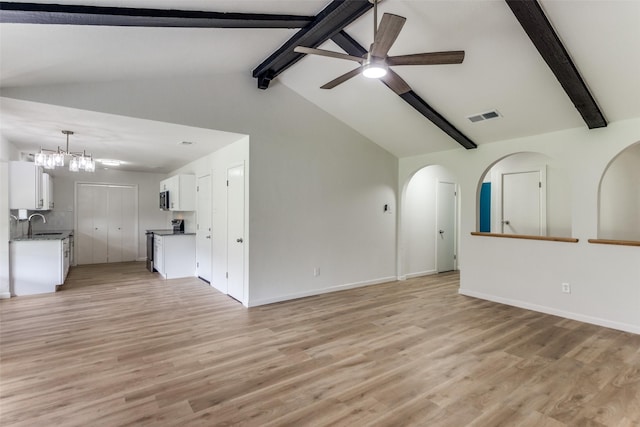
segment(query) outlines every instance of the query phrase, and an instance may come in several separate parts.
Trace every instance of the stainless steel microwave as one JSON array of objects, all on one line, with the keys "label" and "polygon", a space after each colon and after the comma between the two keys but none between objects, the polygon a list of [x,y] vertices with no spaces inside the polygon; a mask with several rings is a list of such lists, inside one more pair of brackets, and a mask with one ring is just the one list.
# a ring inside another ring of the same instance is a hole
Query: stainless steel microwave
[{"label": "stainless steel microwave", "polygon": [[169,210],[170,206],[169,197],[169,191],[161,191],[159,195],[159,206],[161,210]]}]

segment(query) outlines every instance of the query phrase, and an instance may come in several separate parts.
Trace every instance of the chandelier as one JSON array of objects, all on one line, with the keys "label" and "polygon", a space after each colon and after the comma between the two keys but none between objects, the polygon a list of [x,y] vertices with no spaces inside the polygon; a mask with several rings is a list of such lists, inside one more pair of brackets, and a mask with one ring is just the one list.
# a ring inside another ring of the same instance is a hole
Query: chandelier
[{"label": "chandelier", "polygon": [[66,150],[63,150],[58,146],[57,150],[51,150],[40,148],[40,152],[35,155],[35,164],[38,166],[42,166],[46,169],[54,169],[65,164],[65,157],[69,156],[71,158],[69,162],[69,170],[73,172],[83,171],[90,172],[95,172],[95,162],[91,154],[87,154],[84,149],[82,152],[69,152],[69,135],[73,135],[75,132],[68,130],[62,130],[62,133],[66,135]]}]

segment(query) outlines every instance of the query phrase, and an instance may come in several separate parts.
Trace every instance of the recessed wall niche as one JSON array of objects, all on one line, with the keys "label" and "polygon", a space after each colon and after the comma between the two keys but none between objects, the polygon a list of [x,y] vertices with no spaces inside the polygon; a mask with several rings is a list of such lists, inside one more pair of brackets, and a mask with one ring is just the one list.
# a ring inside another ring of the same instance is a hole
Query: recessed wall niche
[{"label": "recessed wall niche", "polygon": [[565,169],[553,159],[540,153],[522,152],[507,156],[497,161],[488,168],[480,179],[477,192],[477,231],[504,234],[543,236],[571,236],[571,204],[570,183]]},{"label": "recessed wall niche", "polygon": [[640,142],[628,147],[617,155],[609,164],[602,176],[599,191],[599,217],[598,238],[603,239],[640,241]]}]

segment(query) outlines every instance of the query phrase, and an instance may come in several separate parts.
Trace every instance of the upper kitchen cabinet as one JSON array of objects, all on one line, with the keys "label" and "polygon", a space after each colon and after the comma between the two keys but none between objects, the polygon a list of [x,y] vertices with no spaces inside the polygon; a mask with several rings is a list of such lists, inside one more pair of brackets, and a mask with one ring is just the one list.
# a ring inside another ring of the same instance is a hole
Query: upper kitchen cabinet
[{"label": "upper kitchen cabinet", "polygon": [[160,191],[169,191],[169,210],[174,211],[195,211],[196,194],[195,187],[195,175],[180,174],[161,181],[160,186]]},{"label": "upper kitchen cabinet", "polygon": [[10,209],[18,209],[39,210],[46,209],[44,205],[43,192],[42,185],[43,181],[42,174],[43,176],[42,168],[31,162],[11,161],[9,165],[10,175],[10,191],[9,204]]},{"label": "upper kitchen cabinet", "polygon": [[42,190],[43,206],[40,210],[50,210],[54,208],[53,193],[53,184],[52,179],[50,175],[46,173],[42,173]]}]

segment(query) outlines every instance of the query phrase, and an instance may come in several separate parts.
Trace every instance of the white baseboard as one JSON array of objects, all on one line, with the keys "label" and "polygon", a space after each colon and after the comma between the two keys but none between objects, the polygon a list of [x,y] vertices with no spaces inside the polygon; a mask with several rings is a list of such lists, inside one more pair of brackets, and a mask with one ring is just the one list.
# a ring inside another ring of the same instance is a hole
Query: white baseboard
[{"label": "white baseboard", "polygon": [[1,293],[0,294],[0,299],[7,299],[11,298],[11,293],[9,292],[3,292]]},{"label": "white baseboard", "polygon": [[398,280],[395,276],[386,277],[372,280],[339,285],[292,294],[283,295],[271,298],[267,298],[259,300],[249,301],[246,307],[252,307],[269,304],[301,298],[350,289],[367,286],[390,282]]},{"label": "white baseboard", "polygon": [[406,274],[405,277],[408,279],[425,276],[437,274],[437,271],[435,270],[429,270],[427,271],[419,272]]},{"label": "white baseboard", "polygon": [[558,316],[574,320],[614,329],[636,334],[640,334],[640,325],[636,325],[618,322],[591,316],[561,310],[550,307],[533,304],[527,302],[505,298],[465,289],[460,288],[458,292],[463,295],[517,307],[539,312]]},{"label": "white baseboard", "polygon": [[139,257],[135,259],[137,260],[135,261],[140,262],[146,262],[147,258],[145,257]]}]

